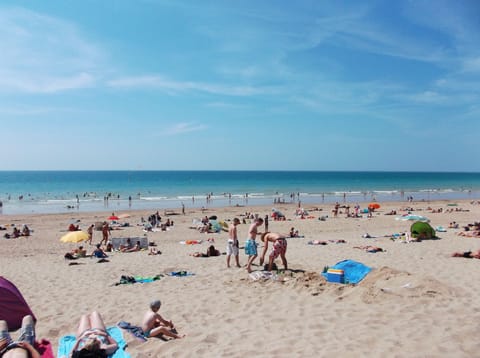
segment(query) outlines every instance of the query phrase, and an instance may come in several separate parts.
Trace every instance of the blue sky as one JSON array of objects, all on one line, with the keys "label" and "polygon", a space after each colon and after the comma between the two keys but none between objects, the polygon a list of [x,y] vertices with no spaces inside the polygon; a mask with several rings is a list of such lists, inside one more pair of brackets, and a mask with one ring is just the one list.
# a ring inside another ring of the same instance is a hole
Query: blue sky
[{"label": "blue sky", "polygon": [[187,169],[298,170],[375,170],[480,171],[478,136],[480,132],[480,7],[479,1],[261,1],[93,0],[71,1],[20,1],[2,1],[0,8],[0,156],[2,170],[98,169],[159,170]]}]

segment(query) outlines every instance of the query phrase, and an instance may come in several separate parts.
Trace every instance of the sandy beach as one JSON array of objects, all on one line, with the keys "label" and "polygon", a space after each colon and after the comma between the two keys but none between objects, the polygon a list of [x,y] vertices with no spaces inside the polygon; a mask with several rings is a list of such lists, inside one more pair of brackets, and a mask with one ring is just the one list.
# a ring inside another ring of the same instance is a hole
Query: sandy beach
[{"label": "sandy beach", "polygon": [[[106,213],[79,213],[1,216],[0,223],[11,232],[12,224],[19,227],[26,224],[34,231],[29,238],[0,239],[0,273],[18,287],[37,318],[37,337],[50,340],[56,354],[59,337],[74,333],[81,315],[96,310],[102,314],[107,325],[111,326],[122,320],[138,326],[152,299],[159,299],[163,302],[160,314],[174,322],[180,334],[186,334],[185,339],[169,340],[151,338],[143,344],[128,332],[123,332],[131,357],[241,357],[252,355],[259,357],[320,357],[332,355],[346,357],[477,357],[480,345],[477,341],[480,286],[475,284],[480,278],[480,260],[450,257],[452,253],[480,249],[480,239],[458,236],[464,225],[480,220],[480,206],[467,201],[405,202],[382,203],[372,218],[346,218],[344,212],[333,218],[331,204],[305,207],[311,218],[303,219],[295,217],[295,204],[282,204],[275,206],[286,215],[287,221],[269,221],[269,231],[288,233],[291,227],[297,229],[304,238],[289,238],[287,256],[290,270],[279,274],[277,280],[253,281],[244,268],[226,268],[226,256],[198,258],[189,255],[197,251],[205,252],[210,244],[207,240],[213,238],[215,247],[224,253],[226,249],[227,233],[206,234],[190,228],[194,219],[215,215],[226,222],[249,211],[263,217],[271,214],[272,207],[229,207],[201,212],[187,209],[184,216],[178,208],[168,217],[175,222],[171,230],[147,233],[148,241],[154,242],[161,255],[148,255],[148,251],[127,253],[113,252],[105,263],[98,263],[98,259],[84,258],[73,261],[65,260],[64,254],[76,248],[79,244],[59,242],[70,222],[75,220],[85,232],[89,225],[106,219]],[[395,220],[408,207],[414,208],[413,213],[429,217],[432,227],[443,226],[447,231],[437,233],[438,239],[409,243],[389,239],[392,234],[409,230],[412,221]],[[357,285],[328,284],[321,274],[323,269],[345,259],[356,260],[374,269]],[[120,222],[128,222],[130,226],[112,231],[112,238],[143,237],[141,218],[150,215],[151,211],[127,211],[114,214],[130,214]],[[165,275],[154,282],[117,285],[122,275],[150,277],[160,274]],[[385,252],[370,253],[353,246],[378,245]],[[249,223],[238,225],[240,243],[243,247]],[[187,277],[170,277],[167,273],[186,270],[195,274]],[[328,245],[307,245],[309,240],[325,240]],[[180,241],[203,240],[200,245],[183,245]],[[95,231],[93,242],[101,241],[101,231]],[[448,224],[454,221],[460,225],[460,229],[449,229]],[[240,249],[240,264],[245,265],[247,258]],[[427,208],[444,209],[442,213],[433,213]],[[398,215],[384,215],[394,209]],[[168,219],[161,210],[162,222]],[[95,247],[86,244],[89,253]],[[317,220],[322,216],[328,216],[325,221]],[[363,238],[367,232],[373,238]],[[275,263],[282,268],[278,258]]]}]

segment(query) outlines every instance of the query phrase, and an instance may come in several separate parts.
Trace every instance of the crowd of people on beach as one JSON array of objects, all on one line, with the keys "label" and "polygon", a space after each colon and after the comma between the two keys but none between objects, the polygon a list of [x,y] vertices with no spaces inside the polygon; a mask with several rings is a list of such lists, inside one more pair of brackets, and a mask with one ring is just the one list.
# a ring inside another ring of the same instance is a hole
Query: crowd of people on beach
[{"label": "crowd of people on beach", "polygon": [[[248,273],[252,273],[254,264],[257,259],[261,270],[271,271],[276,269],[275,260],[280,259],[284,270],[288,270],[287,252],[288,240],[301,237],[299,230],[292,226],[287,234],[269,231],[269,218],[276,220],[287,220],[285,215],[275,208],[270,214],[263,216],[249,212],[225,221],[225,225],[218,225],[222,230],[217,230],[218,217],[214,216],[204,216],[195,228],[201,233],[214,234],[226,231],[226,267],[245,268]],[[77,330],[75,343],[71,352],[70,357],[105,357],[112,354],[119,348],[118,343],[109,335],[100,313],[95,311],[80,318]],[[86,246],[82,244],[72,251],[65,254],[65,258],[73,260],[91,257],[106,260],[114,249],[112,241],[112,225],[105,221],[98,225],[89,223],[86,230],[88,238],[84,243],[94,247],[91,253],[87,252]],[[4,321],[0,321],[0,357],[41,357],[34,347],[35,337],[33,318],[26,316],[19,339],[14,340],[6,334]],[[178,333],[173,322],[162,317],[159,312],[161,305],[160,300],[153,300],[145,313],[140,326],[143,337],[165,336],[174,339],[179,339],[185,336]],[[167,219],[164,223],[158,211],[144,220],[142,217],[140,225],[149,232],[158,227],[163,231],[168,227],[173,227],[173,220]],[[337,201],[332,210],[334,220],[343,213],[346,218],[361,218],[360,206],[356,204],[351,212],[349,205],[340,205]],[[210,244],[205,252],[197,251],[189,254],[194,257],[206,258],[222,256],[222,252],[216,248],[213,238],[208,240]],[[139,252],[143,250],[140,241],[127,238],[125,243],[118,246],[117,251],[121,253]],[[461,227],[463,231],[456,233],[460,236],[480,237],[480,222],[475,222]],[[244,248],[246,262],[242,265],[240,257],[240,242],[238,228],[242,223],[248,226]],[[451,253],[452,257],[480,259],[480,250]],[[31,236],[31,229],[24,224],[21,230],[14,226],[10,237]],[[352,247],[371,253],[387,251],[383,248],[373,245],[360,245]],[[292,213],[295,219],[305,219],[310,217],[309,211],[299,207]],[[328,242],[345,244],[346,240],[311,240],[306,243],[312,245],[327,245]],[[68,232],[80,231],[81,222],[73,222],[68,225]],[[94,230],[101,231],[101,241],[94,243]],[[459,224],[454,221],[448,224],[448,229],[461,229]],[[153,247],[148,251],[148,255],[156,255],[162,252]],[[447,212],[442,209],[426,208],[432,213]],[[372,218],[374,209],[369,207],[366,218]],[[383,215],[396,215],[397,211],[393,210]]]}]

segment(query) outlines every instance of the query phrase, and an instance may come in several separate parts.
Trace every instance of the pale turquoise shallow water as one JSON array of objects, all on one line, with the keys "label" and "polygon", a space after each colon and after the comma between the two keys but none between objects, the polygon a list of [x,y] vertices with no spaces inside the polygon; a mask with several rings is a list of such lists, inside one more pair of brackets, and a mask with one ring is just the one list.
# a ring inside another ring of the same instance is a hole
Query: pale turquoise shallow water
[{"label": "pale turquoise shallow water", "polygon": [[[377,172],[280,171],[0,171],[0,199],[3,203],[2,214],[32,213],[55,213],[71,211],[105,211],[133,209],[147,209],[180,208],[182,203],[187,207],[239,205],[261,205],[273,203],[274,199],[279,198],[287,202],[291,201],[291,194],[295,193],[295,200],[300,199],[302,203],[316,203],[342,201],[361,203],[372,200],[404,200],[411,195],[416,200],[458,199],[478,200],[480,196],[480,173]],[[206,197],[210,192],[212,200],[207,203]],[[104,198],[110,194],[108,202]]]}]

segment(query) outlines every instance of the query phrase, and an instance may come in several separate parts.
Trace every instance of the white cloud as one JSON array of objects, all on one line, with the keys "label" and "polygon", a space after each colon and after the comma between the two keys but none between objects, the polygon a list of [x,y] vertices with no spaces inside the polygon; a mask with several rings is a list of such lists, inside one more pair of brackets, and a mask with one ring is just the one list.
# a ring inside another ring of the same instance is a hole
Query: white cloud
[{"label": "white cloud", "polygon": [[58,76],[39,73],[30,75],[26,75],[17,73],[6,73],[0,70],[0,89],[7,91],[30,93],[53,93],[68,90],[89,87],[93,85],[95,81],[93,75],[86,73],[80,73],[69,76]]},{"label": "white cloud", "polygon": [[173,94],[178,92],[195,91],[204,92],[214,94],[234,96],[249,96],[263,94],[274,93],[276,89],[269,87],[239,86],[233,86],[222,84],[217,84],[197,82],[187,81],[179,81],[168,79],[160,75],[143,75],[145,76],[125,77],[112,80],[107,82],[108,85],[115,88],[123,88],[127,89],[132,88],[152,88],[165,91],[168,93]]},{"label": "white cloud", "polygon": [[87,41],[72,23],[25,9],[21,8],[0,8],[0,49],[2,54],[0,58],[0,91],[36,93],[50,93],[92,86],[95,82],[95,72],[102,57],[101,50]]},{"label": "white cloud", "polygon": [[463,65],[463,71],[466,72],[476,73],[480,73],[480,55],[479,57],[467,58],[464,60]]},{"label": "white cloud", "polygon": [[176,135],[191,132],[195,132],[204,130],[208,128],[206,125],[194,123],[195,122],[182,122],[173,125],[165,130],[163,134],[168,135]]}]

